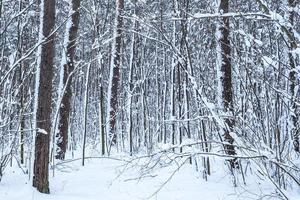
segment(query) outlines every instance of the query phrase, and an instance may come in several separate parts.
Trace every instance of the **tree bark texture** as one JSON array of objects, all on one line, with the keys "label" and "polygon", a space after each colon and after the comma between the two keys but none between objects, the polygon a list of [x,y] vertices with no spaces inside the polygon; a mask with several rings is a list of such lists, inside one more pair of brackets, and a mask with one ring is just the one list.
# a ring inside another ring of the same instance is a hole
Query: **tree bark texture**
[{"label": "tree bark texture", "polygon": [[111,84],[111,88],[108,88],[111,90],[110,103],[110,110],[109,117],[110,115],[109,128],[109,132],[112,145],[113,144],[115,144],[117,139],[116,130],[116,118],[118,102],[118,91],[120,79],[120,75],[121,53],[122,41],[123,35],[122,37],[123,19],[122,14],[124,7],[124,0],[116,0],[117,10],[116,22],[117,30],[116,28],[115,43],[113,48],[112,57],[113,55],[112,62],[112,67],[113,73],[110,81],[112,82]]},{"label": "tree bark texture", "polygon": [[[224,16],[221,20],[221,24],[219,28],[220,33],[220,37],[219,41],[221,50],[221,74],[222,94],[222,103],[224,111],[233,114],[233,101],[232,80],[232,76],[231,53],[231,49],[229,37],[229,18]],[[225,123],[226,127],[224,131],[224,141],[229,144],[224,145],[225,151],[228,155],[236,155],[235,149],[233,145],[234,140],[230,134],[233,130],[234,126],[234,120],[231,118],[226,118]],[[219,12],[224,13],[228,13],[229,9],[229,0],[221,0],[219,10]],[[231,167],[234,167],[234,162],[231,162]]]},{"label": "tree bark texture", "polygon": [[72,77],[69,77],[71,72],[74,70],[74,58],[76,46],[77,37],[79,22],[80,13],[79,12],[80,4],[81,0],[72,0],[71,4],[72,9],[71,20],[72,25],[68,27],[68,34],[67,43],[65,57],[66,55],[67,62],[63,66],[63,86],[65,86],[65,91],[62,95],[62,102],[61,102],[59,122],[57,137],[57,144],[56,159],[65,159],[65,155],[67,147],[68,141],[69,118],[71,111],[71,107],[72,89],[71,87]]},{"label": "tree bark texture", "polygon": [[[292,52],[293,51],[298,47],[296,46],[295,46],[293,42],[290,42],[290,48],[289,46],[290,51],[288,55],[289,57],[289,61],[290,67],[291,69],[289,74],[290,84],[290,91],[292,99],[291,105],[292,115],[291,113],[292,127],[292,132],[293,144],[294,150],[299,153],[300,153],[300,147],[299,134],[300,134],[298,130],[298,120],[299,116],[297,108],[295,101],[297,95],[296,86],[298,84],[296,76],[297,76],[297,73],[295,69],[297,65],[296,60]],[[294,21],[295,14],[296,14],[294,9],[295,9],[297,2],[297,0],[288,0],[289,6],[291,10],[289,14],[289,21],[292,27],[288,30],[292,33],[293,33],[293,27],[295,23]]]},{"label": "tree bark texture", "polygon": [[51,132],[51,119],[52,87],[53,69],[54,47],[54,34],[51,34],[54,28],[55,20],[55,0],[45,0],[40,3],[42,12],[44,12],[40,14],[43,16],[40,21],[42,30],[40,30],[43,36],[46,41],[43,42],[41,48],[40,62],[38,67],[39,73],[37,73],[37,84],[38,90],[36,106],[36,128],[35,149],[34,172],[33,181],[33,185],[36,189],[42,193],[49,193],[49,185],[48,178],[49,174],[48,170],[49,156],[50,132]]}]

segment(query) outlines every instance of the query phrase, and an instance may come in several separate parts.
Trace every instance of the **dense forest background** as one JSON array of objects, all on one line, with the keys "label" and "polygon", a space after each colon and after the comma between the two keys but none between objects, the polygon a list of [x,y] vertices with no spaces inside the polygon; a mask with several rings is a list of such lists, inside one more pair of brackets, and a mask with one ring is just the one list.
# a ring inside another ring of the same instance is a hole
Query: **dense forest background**
[{"label": "dense forest background", "polygon": [[300,5],[299,0],[118,0],[61,0],[0,0],[0,181],[5,169],[15,161],[33,178],[33,186],[43,193],[49,193],[48,170],[65,159],[72,159],[81,151],[82,165],[89,155],[108,156],[127,155],[133,162],[143,157],[151,159],[146,167],[154,167],[160,162],[165,164],[183,161],[197,167],[206,179],[211,175],[215,157],[221,158],[232,176],[234,186],[238,176],[246,183],[250,172],[264,179],[269,179],[281,197],[286,199],[285,190],[300,187],[299,106]]}]

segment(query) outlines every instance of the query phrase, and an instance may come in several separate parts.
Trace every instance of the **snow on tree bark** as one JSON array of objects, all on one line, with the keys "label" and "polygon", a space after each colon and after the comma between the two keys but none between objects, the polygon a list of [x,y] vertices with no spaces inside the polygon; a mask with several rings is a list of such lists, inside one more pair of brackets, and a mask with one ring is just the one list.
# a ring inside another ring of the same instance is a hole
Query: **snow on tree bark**
[{"label": "snow on tree bark", "polygon": [[[290,42],[289,51],[288,55],[289,59],[289,64],[291,69],[289,74],[290,84],[290,92],[292,100],[291,105],[291,115],[292,127],[291,127],[293,143],[294,150],[299,153],[300,153],[300,147],[299,134],[300,136],[299,127],[299,121],[298,123],[299,115],[299,111],[296,104],[296,100],[298,95],[298,87],[296,87],[299,83],[297,79],[297,73],[296,68],[298,65],[296,62],[295,56],[293,52],[297,47],[297,45],[291,41]],[[293,30],[295,23],[295,19],[294,21],[295,15],[295,9],[297,4],[297,0],[288,0],[289,12],[289,22],[291,26],[289,30],[293,37],[294,38]]]},{"label": "snow on tree bark", "polygon": [[111,54],[112,59],[110,68],[109,83],[108,89],[107,120],[107,124],[106,131],[109,136],[109,142],[110,142],[109,146],[116,143],[117,141],[116,124],[117,120],[116,120],[118,101],[118,93],[120,78],[121,53],[122,40],[123,36],[122,37],[123,29],[122,31],[123,25],[123,18],[124,0],[116,0],[116,28],[114,37],[114,43],[112,49],[112,56]]},{"label": "snow on tree bark", "polygon": [[[68,139],[69,122],[69,118],[71,113],[71,107],[72,89],[71,87],[72,77],[73,76],[69,77],[71,73],[74,69],[74,57],[75,53],[80,14],[79,12],[81,0],[69,0],[69,14],[71,15],[67,22],[64,43],[64,49],[61,67],[60,88],[59,87],[60,93],[60,98],[62,98],[60,110],[59,122],[58,123],[57,142],[56,159],[64,159],[67,147]],[[63,87],[65,87],[65,91],[63,91]]]},{"label": "snow on tree bark", "polygon": [[[229,114],[231,116],[227,118],[226,117],[225,122],[226,128],[223,130],[224,134],[224,140],[227,144],[224,145],[225,152],[229,155],[236,155],[235,149],[233,145],[234,140],[230,133],[233,132],[234,126],[234,120],[231,118],[233,113],[233,99],[232,78],[232,74],[231,53],[231,49],[229,35],[229,17],[222,17],[220,23],[217,37],[218,37],[219,54],[221,54],[218,62],[220,69],[218,69],[220,74],[219,75],[220,82],[219,86],[221,102],[220,102],[224,112]],[[220,0],[219,11],[221,14],[228,13],[229,9],[229,0]],[[231,167],[234,168],[235,166],[235,161],[231,159]]]}]

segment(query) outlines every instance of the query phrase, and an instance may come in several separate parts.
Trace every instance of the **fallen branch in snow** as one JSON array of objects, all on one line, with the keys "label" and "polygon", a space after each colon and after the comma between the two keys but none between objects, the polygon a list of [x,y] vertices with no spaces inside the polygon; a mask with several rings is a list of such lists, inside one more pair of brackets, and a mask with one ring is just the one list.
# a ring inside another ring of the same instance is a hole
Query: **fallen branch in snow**
[{"label": "fallen branch in snow", "polygon": [[[76,158],[74,159],[70,159],[59,162],[54,165],[51,166],[51,168],[55,167],[59,165],[62,165],[68,163],[74,162],[80,160],[82,160],[82,158]],[[85,157],[85,159],[108,159],[113,160],[126,162],[126,160],[113,157]]]},{"label": "fallen branch in snow", "polygon": [[198,155],[202,155],[208,157],[214,156],[215,157],[229,158],[240,159],[267,159],[267,157],[263,155],[244,156],[232,155],[222,154],[210,152],[188,152],[186,153],[178,153],[177,156],[182,157],[189,157]]},{"label": "fallen branch in snow", "polygon": [[[188,152],[176,153],[176,149],[179,149],[183,147],[190,147],[197,144],[202,144],[205,142],[195,142],[174,146],[176,145],[171,145],[167,148],[149,155],[141,156],[133,158],[127,162],[125,166],[123,171],[127,170],[130,164],[131,168],[139,167],[141,171],[140,174],[140,178],[144,177],[151,172],[154,168],[159,167],[168,166],[172,164],[172,163],[176,163],[179,168],[182,164],[183,159],[187,160],[191,158],[199,155],[205,157],[218,157],[226,159],[231,159],[233,158],[241,160],[253,160],[257,165],[261,167],[266,163],[273,164],[277,166],[289,177],[298,185],[300,186],[300,181],[292,172],[299,173],[300,169],[295,166],[291,166],[285,163],[277,161],[276,158],[269,157],[273,154],[268,155],[264,153],[261,153],[252,149],[243,147],[243,148],[235,144],[236,147],[244,150],[243,154],[232,155],[228,155],[216,152],[207,152],[195,150],[192,150]],[[209,141],[207,142],[214,142],[218,144],[222,144],[221,142]],[[270,179],[268,174],[264,173],[264,175]],[[277,185],[274,186],[278,189]],[[274,184],[273,178],[272,183]],[[143,164],[138,164],[141,162]],[[280,192],[284,195],[282,191]]]},{"label": "fallen branch in snow", "polygon": [[160,192],[163,188],[174,176],[184,165],[186,162],[187,161],[190,159],[188,158],[178,166],[176,170],[174,170],[170,176],[162,183],[164,184],[161,184],[159,188],[152,194],[148,197],[146,198],[149,199],[151,198]]}]

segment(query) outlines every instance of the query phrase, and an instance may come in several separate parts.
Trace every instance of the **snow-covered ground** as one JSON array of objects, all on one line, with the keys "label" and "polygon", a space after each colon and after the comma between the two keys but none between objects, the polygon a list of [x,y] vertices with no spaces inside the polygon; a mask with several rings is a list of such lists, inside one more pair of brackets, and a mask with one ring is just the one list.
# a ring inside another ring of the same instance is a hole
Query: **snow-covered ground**
[{"label": "snow-covered ground", "polygon": [[[230,175],[221,175],[216,172],[225,170],[225,166],[219,165],[217,170],[213,168],[213,174],[206,182],[202,177],[202,175],[197,172],[192,165],[188,164],[184,165],[160,191],[156,193],[176,169],[176,165],[156,170],[150,173],[149,176],[142,179],[138,179],[138,171],[134,168],[130,168],[121,174],[125,163],[118,160],[104,159],[90,159],[86,160],[86,165],[82,168],[80,160],[63,164],[55,172],[54,178],[51,171],[50,186],[50,195],[41,194],[31,187],[31,181],[19,168],[8,168],[0,185],[0,200],[139,200],[143,199],[160,200],[236,200],[259,199],[278,199],[273,196],[268,196],[274,192],[273,186],[264,182],[259,183],[250,177],[246,178],[250,180],[246,186],[240,183],[238,187],[233,187]],[[300,199],[300,190],[297,194],[293,194],[295,200]]]}]

